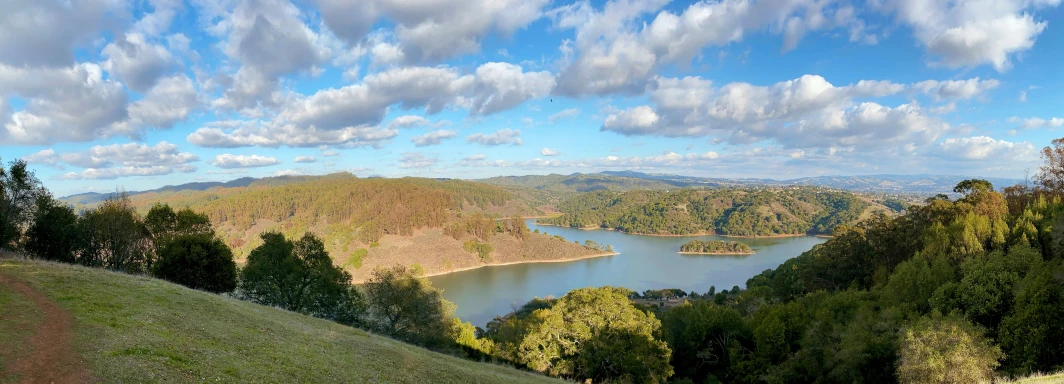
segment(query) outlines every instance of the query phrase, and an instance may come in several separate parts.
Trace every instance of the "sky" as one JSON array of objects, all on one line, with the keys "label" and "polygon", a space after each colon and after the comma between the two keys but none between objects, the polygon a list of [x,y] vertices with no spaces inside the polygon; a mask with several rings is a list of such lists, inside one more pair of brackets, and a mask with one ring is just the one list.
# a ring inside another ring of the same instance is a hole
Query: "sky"
[{"label": "sky", "polygon": [[145,190],[180,183],[278,175],[350,172],[358,176],[483,178],[490,176],[627,170],[713,177],[764,177],[782,179],[819,175],[932,174],[1021,178],[1038,170],[1040,149],[1064,134],[1064,13],[1059,0],[766,0],[670,1],[663,0],[569,1],[555,0],[0,0],[0,160],[25,159],[54,194]]}]

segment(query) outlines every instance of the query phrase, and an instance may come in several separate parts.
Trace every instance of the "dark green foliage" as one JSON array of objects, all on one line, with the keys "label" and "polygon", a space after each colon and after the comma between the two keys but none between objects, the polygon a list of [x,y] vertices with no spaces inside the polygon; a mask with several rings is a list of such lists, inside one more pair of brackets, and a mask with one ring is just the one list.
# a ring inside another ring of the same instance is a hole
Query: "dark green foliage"
[{"label": "dark green foliage", "polygon": [[558,204],[558,208],[566,215],[538,221],[546,224],[576,227],[593,227],[612,228],[631,233],[650,234],[690,234],[708,232],[740,236],[763,236],[787,234],[829,233],[837,226],[855,221],[870,205],[849,193],[825,191],[812,188],[785,188],[781,189],[702,190],[684,189],[669,192],[653,191],[631,191],[622,193],[603,191],[579,195]]},{"label": "dark green foliage", "polygon": [[149,211],[144,220],[145,225],[156,241],[157,242],[165,238],[183,235],[203,234],[212,235],[214,231],[211,225],[209,217],[204,214],[197,213],[188,208],[183,209],[175,212],[168,204],[162,203],[156,203]]},{"label": "dark green foliage", "polygon": [[321,241],[312,234],[307,234],[294,243],[278,233],[263,233],[263,244],[251,252],[244,267],[240,273],[239,289],[251,300],[263,304],[350,324],[357,324],[364,309],[364,298],[350,283],[351,275],[342,269],[334,266]]},{"label": "dark green foliage", "polygon": [[158,259],[154,266],[153,274],[157,277],[192,288],[216,293],[229,292],[236,288],[237,269],[231,251],[222,241],[206,234],[191,234],[189,235],[179,235],[171,239],[159,248]]},{"label": "dark green foliage", "polygon": [[730,364],[728,349],[734,345],[740,345],[744,342],[749,342],[751,335],[740,313],[735,309],[717,305],[702,300],[692,304],[685,304],[667,311],[661,318],[663,339],[673,351],[671,363],[676,372],[676,376],[690,378],[700,381],[711,373],[717,377],[727,376],[727,371]]},{"label": "dark green foliage", "polygon": [[78,218],[71,207],[54,199],[49,195],[44,194],[37,198],[35,216],[33,223],[25,233],[25,247],[27,251],[36,257],[47,260],[71,263],[76,261],[77,253],[82,247],[82,237],[78,227]]},{"label": "dark green foliage", "polygon": [[1021,288],[1015,299],[1014,311],[1004,319],[998,333],[998,338],[1005,353],[1005,368],[1008,373],[1020,375],[1057,370],[1064,367],[1064,329],[1061,325],[1061,319],[1064,319],[1064,286],[1059,278],[1054,278],[1053,269],[1060,273],[1059,264],[1052,268],[1048,266],[1031,271],[1020,284]]},{"label": "dark green foliage", "polygon": [[33,172],[27,169],[27,163],[22,160],[16,160],[9,163],[5,170],[0,162],[0,248],[17,248],[20,244],[22,234],[30,225],[33,218],[37,200],[39,196],[48,194]]},{"label": "dark green foliage", "polygon": [[752,249],[745,244],[735,241],[729,241],[727,242],[719,240],[706,241],[696,240],[692,240],[682,245],[679,252],[690,253],[727,254],[750,254],[754,253]]},{"label": "dark green foliage", "polygon": [[453,304],[443,299],[438,289],[433,288],[428,280],[420,277],[411,269],[401,266],[397,266],[390,269],[379,268],[374,271],[371,277],[364,285],[371,315],[372,326],[381,331],[398,339],[417,344],[437,347],[447,345],[456,339],[455,330],[452,326],[451,319],[454,308]]}]

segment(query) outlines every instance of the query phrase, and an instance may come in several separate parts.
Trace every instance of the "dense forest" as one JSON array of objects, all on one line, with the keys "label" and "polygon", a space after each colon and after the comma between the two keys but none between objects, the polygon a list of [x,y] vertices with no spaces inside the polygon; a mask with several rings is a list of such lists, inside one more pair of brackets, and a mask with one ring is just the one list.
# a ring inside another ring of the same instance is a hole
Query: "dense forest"
[{"label": "dense forest", "polygon": [[606,191],[583,194],[558,203],[557,208],[566,214],[562,216],[538,220],[543,224],[584,228],[609,228],[636,234],[665,234],[676,235],[708,233],[736,236],[761,236],[811,234],[829,234],[835,227],[856,221],[869,210],[886,208],[874,205],[850,193],[803,187],[766,189],[718,189],[712,190],[684,189],[673,191],[632,191],[619,193]]},{"label": "dense forest", "polygon": [[749,246],[743,243],[735,241],[729,241],[713,240],[709,241],[693,240],[682,245],[679,251],[681,253],[716,254],[753,254],[754,252]]}]

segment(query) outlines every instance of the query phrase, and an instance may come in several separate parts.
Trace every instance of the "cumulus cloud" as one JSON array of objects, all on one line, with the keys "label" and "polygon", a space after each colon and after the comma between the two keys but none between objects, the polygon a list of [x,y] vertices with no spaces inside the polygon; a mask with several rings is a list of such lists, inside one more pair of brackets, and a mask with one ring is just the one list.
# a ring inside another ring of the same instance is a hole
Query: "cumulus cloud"
[{"label": "cumulus cloud", "polygon": [[487,146],[512,145],[522,145],[523,143],[519,136],[521,130],[501,129],[492,134],[476,133],[467,137],[467,142],[471,143],[475,143]]},{"label": "cumulus cloud", "polygon": [[220,168],[244,168],[261,167],[275,165],[281,163],[277,158],[255,155],[244,155],[222,154],[216,156],[214,160],[210,163],[213,165]]},{"label": "cumulus cloud", "polygon": [[104,27],[116,26],[127,13],[127,2],[111,0],[73,0],[69,1],[47,0],[18,0],[4,2],[4,12],[0,13],[0,63],[20,67],[68,67],[75,64],[75,48],[87,46],[99,35]]},{"label": "cumulus cloud", "polygon": [[545,148],[541,149],[540,154],[544,156],[557,156],[561,154],[560,152],[554,149],[550,148]]},{"label": "cumulus cloud", "polygon": [[313,156],[297,156],[294,161],[296,163],[313,163],[317,161],[317,159]]},{"label": "cumulus cloud", "polygon": [[186,137],[187,141],[198,146],[213,148],[229,148],[255,146],[276,148],[280,146],[299,147],[316,147],[322,145],[342,145],[347,147],[378,146],[398,135],[398,130],[366,126],[349,127],[332,130],[327,130],[277,122],[249,121],[219,121],[198,129]]},{"label": "cumulus cloud", "polygon": [[1031,160],[1037,158],[1037,151],[1033,145],[1027,142],[1017,143],[994,139],[986,136],[977,136],[973,137],[951,138],[941,141],[935,153],[946,158],[960,160],[991,160],[998,161]]},{"label": "cumulus cloud", "polygon": [[423,135],[415,136],[410,140],[418,147],[430,146],[439,144],[444,140],[456,137],[458,132],[446,130],[438,130]]},{"label": "cumulus cloud", "polygon": [[495,113],[512,108],[530,99],[539,98],[548,95],[555,85],[554,76],[548,72],[523,72],[522,67],[514,64],[494,62],[481,65],[475,72],[475,81],[470,87],[469,104],[472,114],[485,115]]},{"label": "cumulus cloud", "polygon": [[[782,51],[792,50],[806,33],[847,27],[854,40],[871,41],[864,36],[864,24],[856,18],[855,9],[846,5],[790,0],[769,2],[746,0],[729,0],[693,3],[679,14],[660,9],[668,3],[664,0],[608,1],[600,11],[585,2],[561,6],[549,12],[557,28],[576,30],[576,39],[561,46],[564,67],[559,75],[557,92],[563,95],[577,96],[591,94],[603,95],[612,93],[641,94],[660,66],[671,63],[687,65],[707,47],[724,45],[742,40],[748,32],[764,30],[783,35]],[[657,12],[650,23],[637,23],[638,18]]]},{"label": "cumulus cloud", "polygon": [[893,14],[897,21],[912,28],[914,36],[934,58],[928,64],[953,68],[991,64],[999,73],[1012,67],[1012,57],[1033,47],[1036,39],[1046,28],[1049,23],[1037,20],[1031,12],[1037,8],[1058,5],[1060,0],[1029,1],[1023,0],[1001,0],[946,2],[926,0],[888,0],[881,4],[884,10]]},{"label": "cumulus cloud", "polygon": [[910,144],[923,145],[933,142],[950,128],[948,124],[928,115],[917,104],[907,104],[891,107],[872,102],[857,103],[853,99],[861,97],[880,97],[902,92],[906,86],[882,81],[861,81],[853,85],[835,86],[819,76],[808,75],[764,87],[743,83],[730,83],[716,89],[709,81],[694,77],[679,79],[659,78],[649,98],[656,106],[639,106],[612,113],[604,120],[601,129],[631,136],[648,135],[675,137],[713,136],[725,142],[741,145],[770,139],[782,145],[795,148],[870,147]]},{"label": "cumulus cloud", "polygon": [[106,59],[102,64],[103,68],[116,77],[132,90],[142,92],[153,86],[158,79],[177,66],[177,62],[168,50],[160,45],[147,42],[144,36],[138,33],[127,33],[119,36],[113,41],[103,48],[101,52]]},{"label": "cumulus cloud", "polygon": [[542,16],[542,10],[548,0],[448,0],[418,3],[416,6],[403,1],[385,0],[352,1],[348,0],[314,0],[320,10],[325,25],[342,40],[350,45],[358,45],[375,23],[384,18],[396,24],[394,30],[405,60],[413,62],[422,61],[436,61],[451,58],[458,55],[479,52],[481,40],[493,33],[506,38]]},{"label": "cumulus cloud", "polygon": [[149,176],[169,174],[175,172],[193,172],[197,168],[189,163],[200,161],[198,156],[185,152],[181,152],[176,145],[164,141],[152,146],[137,143],[114,144],[105,146],[97,145],[83,151],[73,151],[57,152],[51,148],[40,151],[24,158],[27,162],[50,165],[62,168],[62,164],[86,169],[80,172],[70,172],[59,177],[63,179],[111,179],[128,176]]},{"label": "cumulus cloud", "polygon": [[413,168],[424,168],[429,167],[439,162],[439,160],[435,156],[431,157],[426,156],[424,153],[416,152],[404,152],[399,159],[400,168],[408,169]]},{"label": "cumulus cloud", "polygon": [[183,73],[158,80],[156,84],[150,88],[144,98],[130,104],[128,108],[129,117],[134,124],[147,127],[170,128],[176,123],[186,120],[190,114],[200,107],[200,101],[192,81]]}]

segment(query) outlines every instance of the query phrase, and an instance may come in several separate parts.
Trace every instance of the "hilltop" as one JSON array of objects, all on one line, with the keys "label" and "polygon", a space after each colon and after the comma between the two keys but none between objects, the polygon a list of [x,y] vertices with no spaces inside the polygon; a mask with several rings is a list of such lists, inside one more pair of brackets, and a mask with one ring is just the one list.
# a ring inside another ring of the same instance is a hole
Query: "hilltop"
[{"label": "hilltop", "polygon": [[[502,366],[475,362],[437,353],[335,323],[269,307],[185,288],[165,281],[64,264],[0,259],[0,319],[0,375],[5,383],[21,372],[27,380],[78,377],[78,381],[105,378],[107,382],[166,382],[189,383],[214,382],[374,382],[413,383],[429,381],[443,383],[532,383],[560,381]],[[69,361],[62,372],[38,372],[38,376],[25,369],[9,372],[8,367],[32,367],[32,362],[9,365],[16,357],[24,359],[39,351],[42,345],[63,352]],[[54,337],[42,340],[41,332]],[[41,305],[53,310],[42,312]],[[26,296],[36,296],[36,302]]]},{"label": "hilltop", "polygon": [[[306,232],[316,233],[322,238],[335,263],[351,272],[356,281],[363,281],[376,266],[406,265],[414,267],[429,275],[483,266],[507,263],[570,260],[610,254],[604,251],[536,233],[513,233],[514,217],[538,215],[541,211],[497,186],[467,181],[418,178],[387,179],[381,178],[359,178],[346,172],[327,175],[261,179],[213,186],[202,190],[172,188],[129,195],[131,202],[142,213],[158,202],[206,214],[219,235],[232,249],[238,260],[243,260],[252,249],[261,244],[260,233],[277,230],[289,237],[297,237]],[[484,253],[472,249],[471,243],[486,244]]]}]

